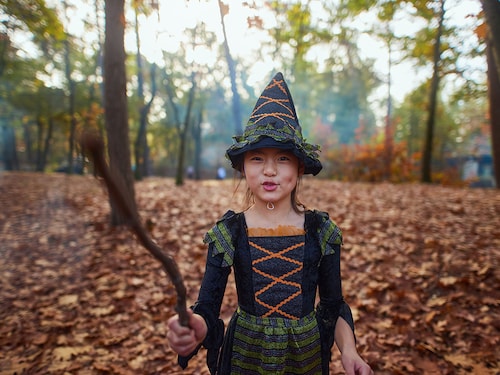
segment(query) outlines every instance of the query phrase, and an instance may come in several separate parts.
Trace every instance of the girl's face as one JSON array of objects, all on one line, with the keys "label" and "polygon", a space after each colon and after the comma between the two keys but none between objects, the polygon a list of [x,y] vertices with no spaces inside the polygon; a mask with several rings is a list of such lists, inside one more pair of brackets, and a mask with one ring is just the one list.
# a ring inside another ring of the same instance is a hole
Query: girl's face
[{"label": "girl's face", "polygon": [[243,172],[248,186],[255,198],[256,203],[261,203],[266,204],[269,202],[276,204],[283,202],[290,204],[290,197],[291,193],[296,186],[299,176],[303,174],[303,168],[299,160],[291,151],[274,148],[262,148],[255,150],[247,151],[244,156]]}]

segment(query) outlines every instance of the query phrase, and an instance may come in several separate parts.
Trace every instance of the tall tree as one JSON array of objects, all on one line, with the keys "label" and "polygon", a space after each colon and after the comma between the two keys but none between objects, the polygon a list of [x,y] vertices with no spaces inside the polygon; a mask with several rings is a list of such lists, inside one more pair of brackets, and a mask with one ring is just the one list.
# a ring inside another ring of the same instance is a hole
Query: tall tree
[{"label": "tall tree", "polygon": [[189,131],[192,120],[192,111],[195,97],[196,87],[196,73],[192,71],[190,81],[191,86],[187,95],[187,101],[185,104],[184,117],[183,121],[180,114],[181,110],[180,106],[176,102],[177,96],[172,77],[168,75],[166,77],[166,87],[169,105],[172,112],[173,120],[175,124],[179,138],[178,158],[176,172],[176,176],[175,180],[177,185],[179,186],[183,184],[186,145],[188,140]]},{"label": "tall tree", "polygon": [[489,103],[490,121],[492,140],[492,145],[493,161],[496,187],[500,189],[500,108],[498,104],[500,101],[500,78],[498,71],[499,61],[495,58],[494,53],[493,41],[489,37],[488,39],[487,51],[488,75]]},{"label": "tall tree", "polygon": [[[76,92],[75,83],[72,77],[72,65],[70,56],[71,54],[71,45],[70,36],[67,32],[64,39],[64,56],[65,72],[68,94],[68,112],[70,123],[70,129],[68,139],[68,151],[67,162],[68,166],[67,173],[72,174],[73,172],[75,141],[75,134],[77,122],[76,118],[75,109]],[[65,14],[67,15],[68,6],[66,1],[64,0],[63,5]],[[69,24],[69,19],[66,20]]]},{"label": "tall tree", "polygon": [[387,82],[387,108],[385,126],[385,179],[390,180],[392,172],[392,167],[391,169],[393,154],[393,129],[392,106],[391,83],[392,63],[392,39],[390,36],[393,35],[388,24],[388,30],[387,35],[389,35],[387,42],[388,52],[388,59]]},{"label": "tall tree", "polygon": [[134,146],[135,164],[135,178],[139,180],[150,175],[149,164],[149,146],[147,140],[147,132],[148,118],[151,106],[154,100],[156,93],[156,65],[153,63],[150,68],[151,91],[149,100],[145,101],[145,78],[142,54],[141,53],[141,43],[139,29],[139,21],[138,17],[140,10],[145,8],[141,2],[136,0],[134,5],[135,15],[135,23],[136,45],[137,50],[136,54],[137,72],[137,92],[139,103],[139,126],[136,137]]},{"label": "tall tree", "polygon": [[232,57],[228,43],[224,18],[228,12],[229,6],[225,4],[220,0],[218,0],[219,9],[224,40],[223,43],[226,59],[228,66],[231,84],[232,96],[232,109],[235,132],[236,135],[242,134],[242,127],[241,102],[236,81],[236,65]]},{"label": "tall tree", "polygon": [[392,109],[393,100],[391,92],[392,86],[392,72],[394,47],[398,45],[398,38],[394,32],[391,24],[395,17],[397,11],[399,11],[401,4],[392,2],[388,3],[383,2],[379,6],[377,14],[379,19],[384,23],[382,27],[375,26],[374,34],[380,39],[383,40],[387,48],[388,57],[387,60],[387,77],[386,81],[387,87],[387,105],[385,123],[385,179],[390,180],[392,171],[391,169],[393,154],[394,139],[393,118],[393,107]]},{"label": "tall tree", "polygon": [[[87,103],[82,106],[82,117],[85,129],[92,129],[104,139],[105,123],[104,109],[105,105],[104,82],[103,76],[104,72],[104,63],[103,59],[105,34],[105,2],[101,0],[91,0],[93,4],[92,18],[86,19],[85,26],[85,31],[90,31],[95,34],[96,38],[92,45],[93,56],[88,59],[89,67],[87,74],[83,74],[86,79],[87,88],[86,92],[81,95],[88,98]],[[92,169],[90,173],[96,173]],[[88,46],[90,43],[84,43]]]},{"label": "tall tree", "polygon": [[491,41],[492,52],[497,62],[496,64],[497,68],[497,74],[500,78],[500,1],[496,0],[481,0],[482,7],[483,9],[490,33]]},{"label": "tall tree", "polygon": [[187,143],[190,126],[193,121],[193,117],[192,112],[195,98],[196,86],[196,73],[192,71],[191,78],[191,88],[189,92],[188,101],[185,116],[184,123],[180,135],[180,139],[179,156],[177,169],[176,176],[176,185],[182,185],[183,183],[186,149]]},{"label": "tall tree", "polygon": [[200,173],[201,164],[202,144],[202,128],[203,112],[203,108],[199,108],[197,118],[193,125],[192,130],[192,136],[194,140],[194,179],[199,180],[201,176]]},{"label": "tall tree", "polygon": [[[273,46],[273,58],[284,72],[290,75],[290,80],[294,87],[294,101],[299,110],[304,133],[307,137],[314,136],[322,139],[315,139],[319,144],[326,145],[326,139],[319,134],[309,134],[313,124],[328,125],[337,135],[337,139],[342,143],[351,143],[362,118],[369,128],[375,127],[371,111],[368,107],[368,97],[371,91],[378,83],[374,76],[372,61],[361,59],[356,43],[357,31],[351,27],[352,21],[339,15],[340,5],[327,1],[316,2],[295,0],[287,2],[270,1],[268,6],[275,15],[275,24],[269,31]],[[312,12],[313,5],[322,7],[323,12]],[[321,62],[320,56],[325,58]]]},{"label": "tall tree", "polygon": [[[8,104],[11,100],[11,94],[14,89],[18,90],[19,82],[8,82],[21,71],[28,66],[30,72],[32,67],[28,64],[23,68],[23,61],[16,61],[17,54],[11,42],[13,33],[21,30],[31,34],[33,43],[44,53],[48,55],[51,47],[64,37],[64,30],[55,10],[47,6],[45,0],[0,0],[0,14],[2,14],[2,19],[0,35],[0,122],[2,137],[0,144],[4,143],[3,152],[7,168],[17,169],[20,165],[16,151],[16,141],[15,130],[9,117],[17,117],[16,113],[10,116],[6,113],[13,110],[8,108]],[[12,77],[5,77],[5,72]]]},{"label": "tall tree", "polygon": [[414,158],[415,154],[420,154],[423,143],[423,135],[425,120],[422,116],[427,106],[428,94],[428,84],[422,84],[409,93],[402,103],[394,111],[394,117],[397,118],[394,135],[396,142],[406,142],[406,157],[410,159]]},{"label": "tall tree", "polygon": [[435,38],[433,57],[433,73],[431,81],[431,86],[429,94],[429,104],[427,116],[426,133],[423,151],[422,172],[421,181],[427,183],[432,182],[432,155],[434,138],[436,111],[440,77],[441,47],[441,40],[443,33],[443,27],[445,12],[445,0],[439,0],[438,19],[438,26]]},{"label": "tall tree", "polygon": [[486,38],[487,42],[488,83],[489,93],[490,121],[492,140],[492,147],[493,159],[496,187],[500,189],[500,108],[498,104],[500,101],[500,2],[496,0],[481,0],[489,32]]},{"label": "tall tree", "polygon": [[0,142],[1,158],[4,162],[5,170],[9,171],[18,170],[19,168],[19,163],[17,154],[16,149],[16,136],[13,128],[4,123],[5,119],[6,118],[2,118],[2,123],[0,126]]},{"label": "tall tree", "polygon": [[[125,23],[124,0],[105,0],[105,32],[104,55],[104,79],[105,101],[105,115],[110,169],[121,177],[124,193],[135,209],[135,197],[134,180],[131,168],[128,119],[127,106],[126,79],[124,37]],[[110,197],[111,213],[111,221],[113,225],[127,224],[126,218],[114,201]]]},{"label": "tall tree", "polygon": [[[427,121],[425,125],[426,139],[421,149],[424,154],[421,167],[421,180],[431,180],[433,160],[433,151],[437,151],[438,140],[435,133],[446,127],[446,123],[439,123],[436,119],[436,112],[439,88],[442,82],[446,83],[445,79],[452,75],[462,80],[467,80],[460,65],[460,58],[468,54],[474,56],[474,50],[470,49],[460,36],[460,27],[449,22],[449,17],[444,18],[444,0],[411,0],[366,0],[362,1],[352,0],[342,0],[348,10],[348,13],[358,12],[362,9],[370,9],[376,12],[379,20],[385,21],[411,17],[417,21],[424,21],[425,25],[415,34],[407,34],[405,30],[397,29],[394,36],[390,30],[385,34],[377,32],[377,36],[382,36],[385,41],[392,40],[390,47],[396,47],[399,41],[404,43],[399,51],[404,59],[411,58],[416,62],[415,66],[432,67],[432,76],[428,90],[427,109],[425,113]],[[458,1],[447,1],[446,8],[458,6]],[[415,116],[412,116],[412,124],[420,123]],[[414,141],[412,137],[408,147],[414,146]],[[388,120],[387,125],[391,125]]]}]

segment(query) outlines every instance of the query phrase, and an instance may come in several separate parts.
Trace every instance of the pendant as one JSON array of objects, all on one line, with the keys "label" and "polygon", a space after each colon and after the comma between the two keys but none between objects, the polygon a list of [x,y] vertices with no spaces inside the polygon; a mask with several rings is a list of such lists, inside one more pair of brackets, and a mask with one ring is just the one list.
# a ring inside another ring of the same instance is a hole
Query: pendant
[{"label": "pendant", "polygon": [[267,202],[267,205],[266,206],[268,210],[273,210],[275,207],[273,203],[271,202]]}]

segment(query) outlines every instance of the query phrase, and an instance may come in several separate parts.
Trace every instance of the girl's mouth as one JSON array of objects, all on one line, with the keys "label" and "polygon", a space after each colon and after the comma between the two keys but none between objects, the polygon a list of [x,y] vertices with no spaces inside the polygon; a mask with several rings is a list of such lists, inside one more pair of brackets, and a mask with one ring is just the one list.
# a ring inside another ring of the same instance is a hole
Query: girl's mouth
[{"label": "girl's mouth", "polygon": [[264,190],[269,191],[273,191],[277,189],[278,185],[278,184],[271,182],[263,182],[262,185]]}]

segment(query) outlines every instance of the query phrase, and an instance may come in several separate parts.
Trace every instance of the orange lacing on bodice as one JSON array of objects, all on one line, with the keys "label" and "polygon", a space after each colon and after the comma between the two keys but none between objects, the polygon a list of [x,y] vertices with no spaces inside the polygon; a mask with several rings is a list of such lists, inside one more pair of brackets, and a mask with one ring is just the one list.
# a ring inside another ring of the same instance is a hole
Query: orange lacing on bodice
[{"label": "orange lacing on bodice", "polygon": [[[252,261],[252,267],[254,272],[269,280],[269,283],[261,289],[255,291],[255,298],[256,302],[267,309],[267,312],[262,316],[266,317],[277,314],[290,319],[299,319],[299,317],[285,312],[282,307],[297,297],[303,292],[300,283],[289,281],[287,278],[303,270],[303,263],[287,256],[287,253],[299,247],[304,246],[304,242],[299,242],[275,252],[258,245],[252,241],[251,237],[268,237],[305,235],[304,229],[293,226],[279,226],[275,228],[248,228],[249,243],[252,247],[261,253],[261,257]],[[275,306],[269,304],[260,298],[262,294],[279,284],[286,285],[290,291],[290,295]],[[272,259],[277,259],[290,265],[290,270],[286,273],[282,275],[276,275],[265,272],[261,269],[259,265]]]}]

